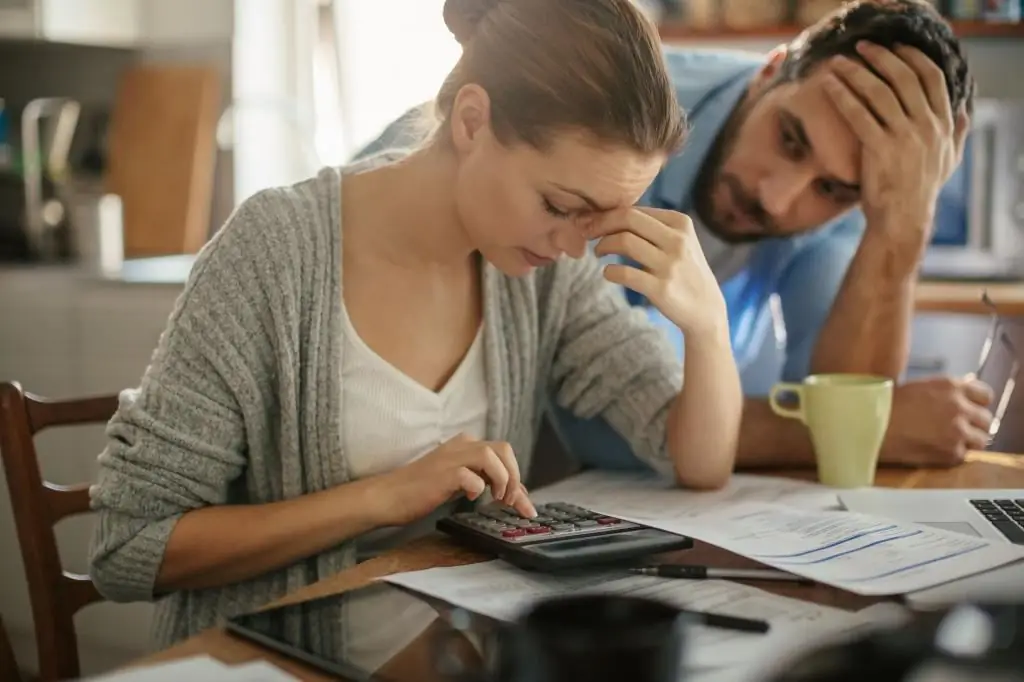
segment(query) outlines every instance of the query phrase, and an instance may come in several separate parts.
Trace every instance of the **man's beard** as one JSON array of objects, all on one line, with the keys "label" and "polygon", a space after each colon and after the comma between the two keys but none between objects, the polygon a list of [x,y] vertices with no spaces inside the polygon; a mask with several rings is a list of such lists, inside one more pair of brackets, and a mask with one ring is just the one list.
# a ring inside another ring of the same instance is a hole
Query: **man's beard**
[{"label": "man's beard", "polygon": [[[766,212],[758,199],[748,193],[736,176],[722,171],[722,166],[733,150],[738,132],[758,98],[741,102],[722,128],[702,166],[694,187],[694,208],[703,225],[721,241],[735,245],[760,241],[775,232],[771,217]],[[735,210],[749,216],[761,229],[761,233],[738,233],[730,231],[720,223],[713,206],[714,193],[719,187],[727,192]]]}]

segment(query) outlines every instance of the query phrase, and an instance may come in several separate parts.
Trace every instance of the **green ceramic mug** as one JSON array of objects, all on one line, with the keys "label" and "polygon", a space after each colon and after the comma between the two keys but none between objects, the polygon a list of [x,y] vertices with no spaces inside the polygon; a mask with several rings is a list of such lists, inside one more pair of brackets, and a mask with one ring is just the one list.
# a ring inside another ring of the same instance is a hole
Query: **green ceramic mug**
[{"label": "green ceramic mug", "polygon": [[[847,488],[873,485],[881,446],[888,427],[892,407],[893,381],[887,377],[851,374],[822,374],[808,376],[802,384],[780,383],[773,386],[769,398],[771,408],[778,415],[799,420],[807,426],[814,447],[819,481],[828,486]],[[799,404],[793,408],[780,405],[778,398],[784,392],[796,394]]]}]

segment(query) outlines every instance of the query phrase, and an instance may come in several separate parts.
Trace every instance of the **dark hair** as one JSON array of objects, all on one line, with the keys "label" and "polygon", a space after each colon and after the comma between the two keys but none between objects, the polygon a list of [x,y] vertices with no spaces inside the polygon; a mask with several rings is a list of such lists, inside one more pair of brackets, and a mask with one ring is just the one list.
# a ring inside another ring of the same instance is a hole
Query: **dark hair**
[{"label": "dark hair", "polygon": [[813,67],[835,55],[845,55],[863,61],[855,49],[858,41],[867,40],[889,50],[899,44],[916,48],[937,64],[944,74],[949,98],[954,113],[964,104],[969,114],[972,110],[975,93],[975,84],[960,43],[949,24],[932,5],[924,0],[853,0],[809,27],[791,43],[779,75],[783,81],[805,77]]},{"label": "dark hair", "polygon": [[677,102],[654,26],[629,0],[449,0],[444,5],[444,20],[463,48],[463,55],[443,83],[434,104],[442,129],[446,130],[455,98],[462,87],[473,82],[487,91],[491,102],[491,126],[502,144],[522,142],[543,150],[555,131],[576,129],[590,133],[599,143],[624,144],[642,153],[673,152],[683,143],[686,130],[685,115]]}]

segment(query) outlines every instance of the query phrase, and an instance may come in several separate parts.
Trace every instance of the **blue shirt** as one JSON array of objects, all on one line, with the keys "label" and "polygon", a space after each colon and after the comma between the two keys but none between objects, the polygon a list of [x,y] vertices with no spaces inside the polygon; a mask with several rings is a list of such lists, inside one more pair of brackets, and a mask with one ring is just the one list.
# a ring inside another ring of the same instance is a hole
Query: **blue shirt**
[{"label": "blue shirt", "polygon": [[[860,211],[852,211],[816,231],[798,236],[770,239],[756,243],[745,269],[721,284],[728,311],[732,348],[741,371],[754,360],[773,324],[768,302],[773,293],[779,295],[786,329],[785,361],[781,379],[796,382],[808,374],[814,346],[863,233],[863,219]],[[706,51],[666,48],[666,58],[678,101],[686,110],[691,130],[682,151],[670,160],[641,200],[641,204],[691,213],[695,204],[692,192],[702,166],[724,124],[745,93],[750,80],[765,63],[762,55],[735,51]],[[656,311],[650,311],[650,317],[668,332],[682,352],[682,334]]]},{"label": "blue shirt", "polygon": [[[776,293],[780,300],[786,331],[785,361],[780,379],[797,382],[809,373],[812,352],[863,233],[863,217],[859,211],[852,211],[817,230],[799,236],[767,239],[756,243],[745,269],[721,284],[728,311],[732,349],[741,371],[755,360],[772,325],[769,300]],[[764,64],[764,56],[755,53],[665,48],[666,60],[679,103],[686,112],[691,127],[684,148],[668,162],[641,199],[640,204],[686,212],[693,211],[693,188],[702,166],[724,124],[745,93],[750,80]],[[601,419],[582,420],[555,405],[551,407],[552,423],[567,446],[584,464],[607,468],[635,468],[641,465],[629,450],[625,441]],[[407,126],[418,114],[410,112],[389,126],[376,140],[358,154],[362,156],[407,142]],[[680,330],[641,299],[627,291],[627,296],[634,305],[646,306],[651,321],[666,331],[682,356],[684,344]],[[744,387],[748,394],[763,395],[767,386]]]}]

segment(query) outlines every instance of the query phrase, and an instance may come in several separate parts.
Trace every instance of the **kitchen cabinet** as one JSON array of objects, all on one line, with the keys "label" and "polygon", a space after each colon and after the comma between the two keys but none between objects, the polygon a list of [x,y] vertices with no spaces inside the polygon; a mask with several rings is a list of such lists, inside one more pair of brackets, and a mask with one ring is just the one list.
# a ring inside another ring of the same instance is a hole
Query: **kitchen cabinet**
[{"label": "kitchen cabinet", "polygon": [[[139,3],[143,35],[143,39],[147,47],[179,46],[230,42],[234,33],[234,0],[134,0]],[[243,0],[250,3],[254,0]]]},{"label": "kitchen cabinet", "polygon": [[142,30],[139,0],[0,0],[0,38],[39,40],[80,44],[120,47],[134,46],[140,41]]},{"label": "kitchen cabinet", "polygon": [[234,29],[234,0],[0,0],[0,39],[38,40],[108,47],[179,47],[198,44],[218,44],[231,41]]}]

